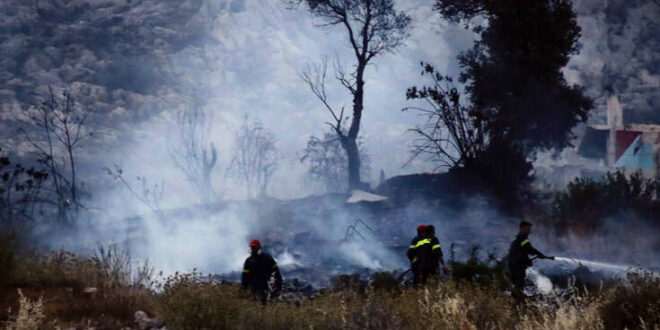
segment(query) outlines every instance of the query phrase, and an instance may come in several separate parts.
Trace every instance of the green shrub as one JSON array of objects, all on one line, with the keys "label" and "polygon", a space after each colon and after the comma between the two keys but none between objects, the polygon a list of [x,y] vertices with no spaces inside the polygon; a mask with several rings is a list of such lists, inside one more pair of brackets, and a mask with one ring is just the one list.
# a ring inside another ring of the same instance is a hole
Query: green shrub
[{"label": "green shrub", "polygon": [[620,171],[612,173],[608,173],[600,179],[584,178],[577,178],[567,186],[566,191],[556,194],[553,204],[553,214],[556,218],[581,222],[590,221],[589,225],[598,225],[606,217],[631,211],[648,218],[656,218],[660,205],[655,199],[660,191],[660,180],[646,178],[639,172],[628,175]]}]

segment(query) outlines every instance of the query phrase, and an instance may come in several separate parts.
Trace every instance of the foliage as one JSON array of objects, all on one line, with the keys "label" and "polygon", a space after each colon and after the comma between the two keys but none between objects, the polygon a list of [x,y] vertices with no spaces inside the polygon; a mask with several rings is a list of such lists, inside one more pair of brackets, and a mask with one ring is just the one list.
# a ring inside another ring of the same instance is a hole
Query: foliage
[{"label": "foliage", "polygon": [[476,110],[483,116],[486,132],[491,140],[520,144],[526,154],[541,148],[561,148],[567,146],[572,138],[571,130],[577,123],[586,120],[588,112],[592,107],[592,101],[584,95],[580,87],[568,85],[561,70],[572,56],[578,52],[581,29],[578,25],[576,15],[569,0],[547,0],[530,2],[522,0],[490,1],[484,0],[436,0],[435,9],[444,17],[453,21],[467,23],[478,17],[485,18],[483,25],[477,25],[475,32],[478,36],[472,48],[458,56],[463,70],[461,80],[467,84],[466,89]]},{"label": "foliage", "polygon": [[42,192],[43,185],[48,178],[48,173],[34,168],[27,168],[20,164],[13,164],[9,157],[0,154],[0,225],[15,225],[21,222],[21,220],[32,219],[34,212],[37,210],[36,205]]},{"label": "foliage", "polygon": [[430,160],[469,176],[477,177],[510,207],[527,197],[532,173],[531,159],[538,150],[567,147],[572,137],[571,130],[577,123],[585,121],[593,102],[583,94],[582,88],[567,84],[562,72],[571,55],[577,53],[580,30],[569,0],[524,1],[520,0],[493,1],[481,0],[436,0],[434,8],[446,19],[471,25],[478,37],[471,49],[458,55],[462,70],[460,82],[465,84],[464,93],[469,96],[469,103],[460,99],[461,92],[453,85],[451,78],[442,76],[430,65],[423,63],[423,74],[432,77],[432,86],[420,88],[414,87],[408,89],[407,98],[425,100],[432,109],[421,109],[427,116],[427,125],[414,129],[419,138],[413,149],[413,156],[426,155]]},{"label": "foliage", "polygon": [[656,218],[659,205],[655,199],[660,191],[660,180],[651,178],[645,178],[642,173],[638,172],[628,175],[620,171],[608,173],[600,179],[586,178],[577,178],[567,186],[566,191],[558,193],[555,197],[553,205],[553,212],[555,217],[567,221],[585,221],[591,224],[597,224],[606,217],[623,212],[632,211],[643,217]]}]

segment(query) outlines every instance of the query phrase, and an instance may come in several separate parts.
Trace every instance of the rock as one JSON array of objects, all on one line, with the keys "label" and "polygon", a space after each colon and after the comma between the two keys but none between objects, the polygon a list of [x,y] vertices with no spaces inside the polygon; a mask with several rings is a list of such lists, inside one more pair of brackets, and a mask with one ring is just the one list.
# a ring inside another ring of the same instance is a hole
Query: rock
[{"label": "rock", "polygon": [[99,290],[95,287],[85,287],[81,292],[84,297],[92,299],[96,297]]},{"label": "rock", "polygon": [[134,315],[135,321],[138,326],[138,329],[143,330],[166,330],[162,321],[155,319],[151,318],[143,311],[136,311]]},{"label": "rock", "polygon": [[88,294],[94,294],[98,292],[98,289],[95,287],[86,287],[83,291],[83,293]]}]

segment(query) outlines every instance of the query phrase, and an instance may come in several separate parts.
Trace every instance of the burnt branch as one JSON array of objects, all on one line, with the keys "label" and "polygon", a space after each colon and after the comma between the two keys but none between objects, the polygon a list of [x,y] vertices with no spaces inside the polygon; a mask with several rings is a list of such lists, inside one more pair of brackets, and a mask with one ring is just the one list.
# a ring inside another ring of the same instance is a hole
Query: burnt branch
[{"label": "burnt branch", "polygon": [[481,152],[485,150],[487,142],[482,122],[478,113],[468,106],[464,105],[461,101],[460,93],[453,83],[451,78],[443,76],[436,72],[432,66],[422,63],[423,75],[429,76],[431,80],[431,85],[422,88],[412,87],[407,90],[407,99],[414,99],[423,100],[429,108],[415,107],[408,107],[402,110],[407,111],[416,111],[426,118],[424,125],[409,130],[418,137],[413,141],[412,156],[409,162],[418,157],[426,157],[429,161],[439,164],[439,167],[446,167],[453,168],[466,166],[477,160]]}]

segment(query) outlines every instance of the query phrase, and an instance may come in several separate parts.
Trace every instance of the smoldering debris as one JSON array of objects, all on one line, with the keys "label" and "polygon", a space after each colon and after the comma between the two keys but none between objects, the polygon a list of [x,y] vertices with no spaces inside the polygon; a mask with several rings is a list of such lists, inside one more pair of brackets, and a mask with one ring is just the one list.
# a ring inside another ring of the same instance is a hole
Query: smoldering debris
[{"label": "smoldering debris", "polygon": [[[247,244],[251,239],[261,239],[266,251],[277,259],[284,277],[296,293],[306,287],[319,288],[332,286],[333,278],[343,274],[357,274],[362,281],[368,281],[373,274],[385,271],[403,273],[409,268],[405,253],[417,225],[423,223],[435,225],[446,259],[463,260],[474,256],[485,260],[490,257],[503,258],[515,234],[519,219],[500,215],[487,200],[475,198],[459,207],[419,200],[402,205],[397,205],[382,201],[350,204],[345,203],[349,196],[340,194],[328,194],[293,200],[266,199],[253,201],[226,201],[217,205],[200,205],[187,208],[164,211],[160,215],[150,214],[122,218],[102,217],[87,225],[81,224],[72,237],[58,236],[52,245],[78,251],[94,249],[100,244],[114,243],[130,251],[131,256],[138,259],[148,259],[157,270],[166,273],[197,271],[206,274],[215,274],[215,279],[235,282],[239,280],[241,267],[249,252]],[[535,282],[541,291],[547,291],[555,285],[560,287],[576,274],[592,283],[609,278],[622,278],[606,264],[591,262],[585,257],[580,264],[563,261],[537,261]],[[578,247],[552,237],[554,233],[540,225],[530,237],[537,248],[550,255],[580,255],[580,247],[589,244],[584,239]]]}]

